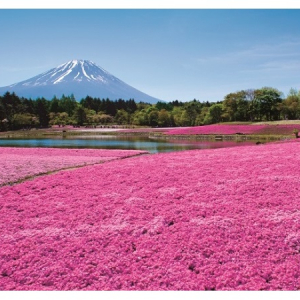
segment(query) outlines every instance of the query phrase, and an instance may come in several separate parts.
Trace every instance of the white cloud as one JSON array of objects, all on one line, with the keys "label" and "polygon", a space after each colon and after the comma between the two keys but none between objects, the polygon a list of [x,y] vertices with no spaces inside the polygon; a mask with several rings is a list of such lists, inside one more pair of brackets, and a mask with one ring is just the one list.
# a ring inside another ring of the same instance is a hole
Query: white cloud
[{"label": "white cloud", "polygon": [[253,46],[248,49],[224,53],[223,55],[210,56],[198,58],[196,60],[198,64],[211,64],[215,63],[222,64],[229,64],[242,63],[246,64],[250,61],[268,60],[276,59],[277,60],[285,58],[286,59],[292,59],[291,62],[295,61],[295,57],[296,58],[300,59],[300,41],[289,41],[273,44],[266,44]]}]

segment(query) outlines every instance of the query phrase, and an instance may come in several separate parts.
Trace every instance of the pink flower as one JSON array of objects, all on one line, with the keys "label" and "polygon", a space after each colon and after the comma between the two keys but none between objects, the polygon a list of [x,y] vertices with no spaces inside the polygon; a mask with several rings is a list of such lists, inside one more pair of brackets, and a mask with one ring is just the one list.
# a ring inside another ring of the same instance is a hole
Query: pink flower
[{"label": "pink flower", "polygon": [[169,135],[197,135],[195,134],[202,135],[207,135],[211,134],[216,135],[220,134],[221,135],[247,134],[258,134],[256,135],[265,134],[272,134],[293,135],[293,131],[296,127],[296,129],[300,130],[300,125],[240,125],[232,125],[215,124],[211,125],[199,126],[192,127],[178,128],[167,130],[165,133]]},{"label": "pink flower", "polygon": [[0,190],[0,223],[1,237],[0,260],[0,290],[298,290],[300,286],[299,252],[300,208],[299,190],[300,176],[299,140],[287,142],[208,150],[198,150],[138,156],[51,174],[12,186],[3,186]]},{"label": "pink flower", "polygon": [[34,176],[63,169],[88,165],[131,156],[146,153],[145,151],[127,150],[104,150],[82,149],[67,149],[45,148],[26,148],[0,147],[0,154],[1,159],[0,166],[0,186],[5,184],[12,183]]}]

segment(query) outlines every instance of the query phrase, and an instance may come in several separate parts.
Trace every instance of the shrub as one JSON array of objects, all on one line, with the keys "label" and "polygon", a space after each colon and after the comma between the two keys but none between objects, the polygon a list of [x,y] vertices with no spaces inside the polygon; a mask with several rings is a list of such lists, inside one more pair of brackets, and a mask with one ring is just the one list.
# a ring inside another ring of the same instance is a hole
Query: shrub
[{"label": "shrub", "polygon": [[293,129],[293,133],[294,133],[296,138],[299,138],[298,134],[299,132],[299,130],[297,129]]}]

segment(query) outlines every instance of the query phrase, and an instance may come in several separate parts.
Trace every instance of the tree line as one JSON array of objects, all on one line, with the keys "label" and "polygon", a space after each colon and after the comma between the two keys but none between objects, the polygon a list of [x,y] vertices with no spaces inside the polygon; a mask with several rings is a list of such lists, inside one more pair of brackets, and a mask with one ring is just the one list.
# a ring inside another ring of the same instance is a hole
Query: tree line
[{"label": "tree line", "polygon": [[285,99],[282,93],[275,88],[265,87],[260,89],[249,89],[227,94],[222,101],[214,102],[202,102],[196,99],[186,102],[181,102],[177,100],[170,102],[160,102],[153,104],[141,102],[137,103],[132,99],[127,100],[121,99],[115,100],[86,97],[77,102],[73,95],[69,96],[64,95],[60,98],[54,97],[50,100],[39,98],[35,100],[19,97],[14,93],[6,93],[0,97],[0,131],[38,127],[48,127],[52,125],[94,126],[111,124],[162,127],[206,125],[223,122],[249,121],[253,122],[300,118],[300,92],[292,88]]}]

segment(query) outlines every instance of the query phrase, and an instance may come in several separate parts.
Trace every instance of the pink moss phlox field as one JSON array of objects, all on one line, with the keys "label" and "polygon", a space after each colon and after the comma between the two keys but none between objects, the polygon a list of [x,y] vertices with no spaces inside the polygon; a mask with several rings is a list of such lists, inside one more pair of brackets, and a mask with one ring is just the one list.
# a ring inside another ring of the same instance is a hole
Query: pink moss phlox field
[{"label": "pink moss phlox field", "polygon": [[296,290],[300,289],[300,154],[300,143],[297,139],[287,142],[209,150],[199,150],[139,156],[45,176],[13,186],[5,186],[0,189],[0,224],[1,236],[0,259],[0,290]]},{"label": "pink moss phlox field", "polygon": [[78,149],[68,149],[46,148],[21,148],[5,147],[0,149],[0,186],[4,184],[21,180],[27,177],[67,168],[97,163],[129,156],[145,153],[144,151],[126,150],[110,150]]},{"label": "pink moss phlox field", "polygon": [[297,129],[300,130],[300,124],[290,125],[232,125],[214,124],[212,125],[198,126],[173,129],[166,131],[166,134],[171,135],[183,135],[206,134],[225,134],[223,135],[232,134],[238,134],[236,133],[248,134],[293,134],[293,129]]}]

